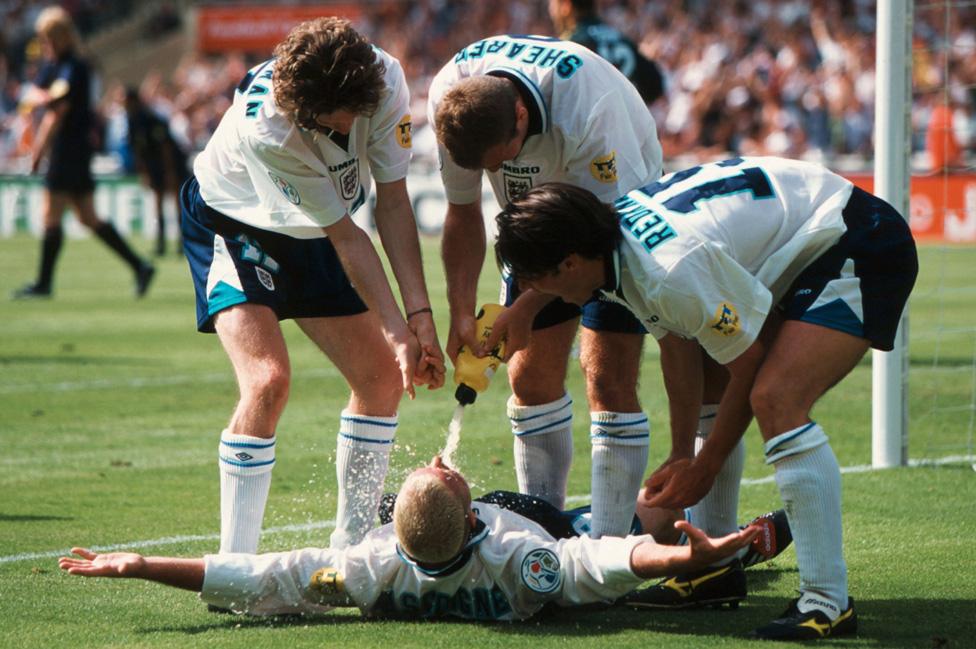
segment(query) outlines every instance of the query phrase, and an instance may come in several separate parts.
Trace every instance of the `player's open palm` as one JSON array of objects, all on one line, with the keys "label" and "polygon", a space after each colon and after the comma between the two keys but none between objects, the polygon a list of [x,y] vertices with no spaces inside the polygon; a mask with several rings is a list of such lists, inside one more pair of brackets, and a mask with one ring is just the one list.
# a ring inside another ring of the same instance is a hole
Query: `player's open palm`
[{"label": "player's open palm", "polygon": [[743,529],[725,536],[715,538],[707,536],[705,532],[686,521],[682,520],[675,523],[675,527],[683,532],[687,537],[691,554],[689,559],[692,565],[688,568],[692,570],[713,564],[732,555],[739,550],[749,545],[759,532],[759,528],[751,525]]},{"label": "player's open palm", "polygon": [[89,577],[129,577],[137,575],[145,565],[145,560],[142,555],[135,553],[110,553],[98,554],[84,548],[75,547],[70,551],[82,558],[70,557],[60,557],[59,562],[59,567],[71,574]]}]

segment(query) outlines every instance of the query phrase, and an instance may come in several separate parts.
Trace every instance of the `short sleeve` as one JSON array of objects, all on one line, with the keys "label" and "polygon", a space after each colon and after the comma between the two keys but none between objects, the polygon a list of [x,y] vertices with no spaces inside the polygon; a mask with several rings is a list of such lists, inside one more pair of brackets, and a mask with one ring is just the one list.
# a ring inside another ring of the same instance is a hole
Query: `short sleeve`
[{"label": "short sleeve", "polygon": [[392,182],[406,177],[411,156],[412,136],[412,121],[409,105],[409,92],[401,66],[393,58],[387,61],[386,79],[387,83],[387,91],[380,107],[370,119],[370,131],[367,144],[367,155],[373,177],[378,183]]},{"label": "short sleeve", "polygon": [[763,284],[718,247],[708,243],[703,243],[690,250],[669,271],[657,300],[665,321],[665,327],[679,335],[695,338],[718,363],[725,364],[739,356],[757,339],[771,306],[772,295]]},{"label": "short sleeve", "polygon": [[592,191],[601,201],[610,203],[629,191],[646,183],[648,178],[656,178],[660,173],[661,165],[658,159],[655,170],[649,168],[642,147],[648,146],[647,137],[657,138],[652,126],[650,134],[638,134],[632,126],[634,117],[627,110],[627,99],[617,89],[602,95],[590,112],[581,131],[583,137],[575,151],[570,154],[566,166],[572,176],[567,181]]}]

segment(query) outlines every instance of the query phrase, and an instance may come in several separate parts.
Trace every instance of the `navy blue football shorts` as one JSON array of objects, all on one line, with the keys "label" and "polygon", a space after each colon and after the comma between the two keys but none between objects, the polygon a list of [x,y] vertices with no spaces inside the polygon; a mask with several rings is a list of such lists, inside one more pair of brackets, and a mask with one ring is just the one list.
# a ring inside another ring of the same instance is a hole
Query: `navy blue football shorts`
[{"label": "navy blue football shorts", "polygon": [[795,281],[780,304],[786,318],[815,324],[844,332],[869,340],[873,348],[886,351],[892,350],[897,327],[918,273],[918,261],[915,243],[908,224],[894,208],[883,200],[855,187],[842,214],[848,229],[838,242],[804,270]]},{"label": "navy blue football shorts", "polygon": [[[533,330],[544,329],[582,316],[582,325],[591,330],[618,333],[647,334],[646,330],[638,319],[623,305],[595,298],[582,306],[566,302],[559,298],[555,298],[540,311],[533,322]],[[521,293],[516,280],[507,274],[503,274],[500,300],[504,306],[511,306]]]},{"label": "navy blue football shorts", "polygon": [[196,179],[192,175],[183,185],[180,193],[182,230],[185,255],[190,267],[196,295],[197,327],[200,332],[214,333],[214,315],[239,303],[258,304],[270,307],[280,319],[347,316],[366,312],[367,308],[352,286],[329,239],[299,239],[249,226],[233,219],[209,207],[201,197]]},{"label": "navy blue football shorts", "polygon": [[[497,490],[475,499],[474,503],[481,502],[493,504],[499,507],[519,514],[537,523],[556,539],[570,538],[589,535],[591,527],[591,506],[588,505],[565,511],[560,510],[545,500],[524,494],[501,490]],[[628,534],[639,535],[643,533],[639,518],[635,514]]]},{"label": "navy blue football shorts", "polygon": [[[501,490],[497,490],[474,499],[473,504],[480,502],[492,504],[500,508],[514,512],[531,520],[543,527],[550,535],[557,539],[570,538],[589,535],[591,527],[591,506],[588,505],[563,512],[543,499],[524,494]],[[397,494],[389,493],[383,496],[379,508],[379,517],[381,524],[387,524],[393,521],[393,510],[395,505]],[[643,534],[641,522],[635,513],[628,534],[635,535]]]},{"label": "navy blue football shorts", "polygon": [[49,164],[45,177],[45,186],[51,193],[61,193],[76,196],[91,194],[95,189],[95,183],[91,170],[92,150],[86,145],[79,143],[78,147],[67,147],[63,146],[53,148],[49,157]]}]

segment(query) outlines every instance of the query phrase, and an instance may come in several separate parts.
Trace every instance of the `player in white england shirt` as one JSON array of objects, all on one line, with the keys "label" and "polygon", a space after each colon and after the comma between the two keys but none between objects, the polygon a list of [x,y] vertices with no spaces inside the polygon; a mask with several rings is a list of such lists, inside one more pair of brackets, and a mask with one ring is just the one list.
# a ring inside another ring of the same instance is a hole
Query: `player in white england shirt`
[{"label": "player in white england shirt", "polygon": [[[233,102],[204,151],[195,159],[194,174],[181,191],[183,241],[196,289],[198,330],[217,333],[235,369],[241,397],[220,442],[221,508],[221,552],[256,552],[275,457],[276,426],[288,398],[291,368],[279,320],[294,319],[303,332],[333,361],[351,387],[351,396],[340,420],[337,444],[338,512],[332,543],[339,547],[358,542],[373,525],[397,425],[398,402],[405,390],[413,397],[413,384],[442,385],[444,369],[422,270],[417,232],[405,181],[411,148],[408,92],[399,61],[371,45],[343,19],[323,18],[298,25],[276,49],[274,58],[253,68],[238,86]],[[406,316],[401,315],[370,237],[352,222],[351,214],[366,202],[372,176],[376,182],[376,225],[400,288]]]},{"label": "player in white england shirt", "polygon": [[556,539],[535,521],[494,505],[472,500],[465,478],[435,457],[431,464],[410,474],[399,492],[392,523],[370,532],[360,544],[342,550],[309,548],[283,553],[209,555],[200,559],[145,557],[132,553],[97,554],[82,548],[72,548],[80,558],[64,557],[59,562],[62,569],[80,576],[140,578],[201,592],[203,600],[216,607],[256,615],[299,613],[320,614],[337,607],[358,607],[364,614],[429,618],[450,616],[483,621],[525,619],[550,602],[563,606],[612,602],[649,578],[702,566],[747,547],[757,536],[752,526],[715,540],[683,520],[674,525],[690,538],[687,546],[660,545],[649,535],[592,539],[586,536]]},{"label": "player in white england shirt", "polygon": [[[736,158],[675,173],[622,197],[610,208],[587,192],[567,185],[547,185],[522,195],[498,216],[497,256],[526,285],[580,304],[598,294],[626,305],[658,339],[672,418],[687,424],[677,426],[671,457],[647,482],[648,505],[671,508],[692,505],[704,496],[754,414],[765,442],[766,462],[773,465],[796,545],[801,595],[781,617],[755,632],[765,638],[810,639],[855,632],[856,622],[842,550],[839,468],[823,428],[809,418],[813,403],[855,367],[868,348],[892,350],[900,317],[917,275],[917,254],[908,224],[891,206],[818,165],[776,158]],[[701,405],[702,366],[699,344],[731,374],[710,435],[695,453],[693,417]],[[635,600],[636,605],[689,605],[663,588],[651,588]]]},{"label": "player in white england shirt", "polygon": [[[476,289],[487,246],[481,204],[482,175],[486,173],[500,207],[540,182],[561,181],[584,187],[607,201],[659,178],[663,158],[653,118],[633,85],[608,62],[578,44],[538,36],[494,36],[466,46],[436,76],[429,91],[428,116],[437,134],[441,172],[448,202],[442,244],[451,315],[447,352],[454,359],[461,343],[483,350],[475,335]],[[583,308],[531,292],[522,294],[517,284],[506,277],[502,300],[511,307],[495,323],[487,348],[507,335],[508,373],[513,393],[509,403],[519,490],[563,507],[572,452],[572,408],[565,384],[569,354],[582,314],[581,355],[591,415],[593,535],[623,534],[633,513],[629,495],[639,486],[646,466],[649,435],[647,417],[641,410],[636,391],[644,329],[626,310],[612,303],[594,302]]]}]

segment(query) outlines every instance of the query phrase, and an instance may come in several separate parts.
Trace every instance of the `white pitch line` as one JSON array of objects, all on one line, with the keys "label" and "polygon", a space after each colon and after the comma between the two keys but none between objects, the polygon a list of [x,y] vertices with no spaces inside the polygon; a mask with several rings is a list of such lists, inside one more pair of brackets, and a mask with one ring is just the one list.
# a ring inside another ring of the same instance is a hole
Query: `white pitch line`
[{"label": "white pitch line", "polygon": [[[219,534],[205,534],[203,535],[190,535],[176,536],[107,545],[91,546],[90,549],[96,552],[110,552],[120,550],[129,550],[193,542],[219,540]],[[299,532],[334,527],[334,521],[330,520],[280,526],[263,530],[261,535],[271,535],[279,533]],[[71,548],[59,550],[31,553],[25,553],[0,557],[0,564],[39,559],[48,559],[71,555]]]},{"label": "white pitch line", "polygon": [[[219,540],[219,534],[207,534],[205,535],[189,535],[168,537],[108,545],[93,546],[88,549],[98,552],[108,552],[120,550],[130,550],[192,542]],[[334,527],[334,521],[330,520],[280,526],[263,530],[262,535],[309,531],[319,529],[326,529]],[[70,555],[70,548],[60,550],[0,556],[0,564],[41,559],[50,559]],[[927,467],[966,462],[976,462],[976,455],[960,455],[934,459],[915,459],[908,462],[908,467]],[[761,478],[743,479],[740,484],[747,486],[766,484],[774,482],[774,475],[769,475]],[[839,469],[842,474],[867,472],[875,470],[871,465],[855,465]],[[587,502],[591,499],[589,495],[577,495],[566,497],[566,504]],[[976,470],[976,464],[972,467]]]},{"label": "white pitch line", "polygon": [[[0,394],[32,393],[45,391],[50,392],[71,392],[87,390],[121,389],[136,389],[148,387],[159,387],[198,383],[212,384],[217,383],[233,383],[234,377],[231,372],[219,373],[191,374],[153,377],[131,377],[116,379],[98,379],[86,381],[68,381],[48,383],[27,383],[0,385]],[[295,378],[321,378],[338,376],[338,370],[331,367],[324,367],[297,371],[293,373]]]}]

